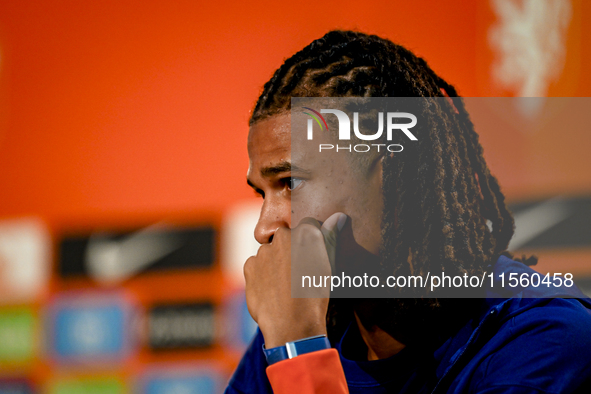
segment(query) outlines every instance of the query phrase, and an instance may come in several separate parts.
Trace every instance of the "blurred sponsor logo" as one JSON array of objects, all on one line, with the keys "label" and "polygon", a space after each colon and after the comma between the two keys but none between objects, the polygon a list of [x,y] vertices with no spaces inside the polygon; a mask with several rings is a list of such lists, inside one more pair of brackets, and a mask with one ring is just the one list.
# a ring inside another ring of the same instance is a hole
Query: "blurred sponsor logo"
[{"label": "blurred sponsor logo", "polygon": [[0,394],[32,394],[36,393],[31,383],[24,379],[0,379]]},{"label": "blurred sponsor logo", "polygon": [[201,394],[216,393],[216,383],[215,379],[209,376],[194,376],[190,377],[164,378],[156,378],[148,382],[146,385],[144,393],[147,394]]},{"label": "blurred sponsor logo", "polygon": [[250,315],[247,306],[244,292],[238,292],[228,300],[224,306],[224,322],[223,327],[224,337],[224,341],[226,345],[240,351],[244,351],[253,338],[257,329],[257,325]]},{"label": "blurred sponsor logo", "polygon": [[49,391],[50,394],[123,394],[128,393],[128,391],[123,383],[118,378],[85,378],[83,379],[74,379],[54,381],[51,385]]},{"label": "blurred sponsor logo", "polygon": [[32,219],[19,219],[0,222],[0,304],[33,301],[46,290],[50,272],[51,239],[45,226],[40,220]]},{"label": "blurred sponsor logo", "polygon": [[87,236],[67,237],[62,240],[60,247],[59,272],[63,277],[67,277],[80,275],[89,276],[99,282],[109,284],[118,283],[143,272],[157,270],[188,268],[200,268],[209,267],[214,263],[215,235],[213,228],[208,227],[189,229],[173,229],[165,228],[160,225],[155,225],[130,233],[95,233]]},{"label": "blurred sponsor logo", "polygon": [[260,245],[256,240],[254,236],[254,230],[259,219],[261,211],[261,200],[255,200],[251,201],[246,201],[236,204],[229,210],[224,219],[221,237],[221,262],[224,272],[233,283],[244,288],[244,281],[243,266],[246,260],[251,256],[256,255]]},{"label": "blurred sponsor logo", "polygon": [[129,349],[132,343],[130,332],[131,306],[121,297],[107,297],[85,295],[80,297],[71,296],[62,298],[52,306],[50,317],[50,340],[54,356],[63,361],[84,359],[90,361],[108,361],[123,357]]},{"label": "blurred sponsor logo", "polygon": [[586,296],[591,298],[591,277],[585,277],[583,278],[575,278],[575,283],[579,288]]},{"label": "blurred sponsor logo", "polygon": [[530,249],[544,249],[585,248],[591,246],[591,196],[567,197],[557,196],[546,200],[525,201],[510,205],[509,208],[513,213],[515,220],[515,234],[509,245],[509,250]]},{"label": "blurred sponsor logo", "polygon": [[36,317],[33,311],[27,308],[12,308],[10,309],[0,310],[0,362],[10,363],[17,362],[17,363],[29,361],[34,357],[34,353],[36,338]]},{"label": "blurred sponsor logo", "polygon": [[562,74],[566,58],[567,46],[567,34],[572,15],[572,6],[570,1],[552,0],[545,1],[525,0],[518,1],[510,0],[490,0],[492,9],[496,15],[496,23],[491,26],[488,36],[489,43],[496,54],[491,76],[502,86],[525,98],[541,97],[537,100],[518,100],[514,101],[523,115],[532,118],[540,114],[543,109],[544,101],[543,97],[547,95],[550,84]]},{"label": "blurred sponsor logo", "polygon": [[201,303],[199,304],[163,305],[155,306],[149,311],[148,324],[148,332],[149,346],[153,349],[170,349],[204,347],[212,345],[214,341],[215,331],[214,306],[208,303]]},{"label": "blurred sponsor logo", "polygon": [[142,381],[139,386],[140,388],[139,393],[144,394],[212,394],[221,392],[222,384],[224,380],[218,371],[210,367],[197,367],[189,365],[177,365],[164,368],[154,369],[143,376]]}]

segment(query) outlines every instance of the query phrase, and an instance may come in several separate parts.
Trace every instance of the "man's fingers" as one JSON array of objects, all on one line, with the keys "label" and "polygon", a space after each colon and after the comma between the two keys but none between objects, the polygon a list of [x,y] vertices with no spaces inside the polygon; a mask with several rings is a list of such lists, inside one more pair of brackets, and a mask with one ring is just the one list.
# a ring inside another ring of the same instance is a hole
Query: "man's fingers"
[{"label": "man's fingers", "polygon": [[309,217],[305,217],[299,222],[298,226],[300,226],[304,224],[308,224],[313,226],[319,229],[321,229],[321,223],[317,220],[313,218]]},{"label": "man's fingers", "polygon": [[322,225],[320,229],[324,236],[327,241],[331,242],[331,244],[334,248],[336,245],[336,240],[340,231],[344,225],[347,219],[347,215],[343,213],[337,212],[329,217]]},{"label": "man's fingers", "polygon": [[330,216],[323,224],[320,229],[324,237],[325,244],[331,267],[332,274],[335,275],[336,273],[336,264],[335,260],[336,256],[336,251],[338,235],[340,231],[343,227],[347,219],[347,215],[343,213],[338,212]]},{"label": "man's fingers", "polygon": [[326,249],[331,267],[332,274],[336,274],[336,262],[335,264],[337,242],[338,236],[345,224],[348,217],[345,213],[337,212],[329,217],[323,224],[316,219],[309,217],[304,218],[299,222],[298,227],[302,225],[310,225],[315,227],[320,230],[323,236]]}]

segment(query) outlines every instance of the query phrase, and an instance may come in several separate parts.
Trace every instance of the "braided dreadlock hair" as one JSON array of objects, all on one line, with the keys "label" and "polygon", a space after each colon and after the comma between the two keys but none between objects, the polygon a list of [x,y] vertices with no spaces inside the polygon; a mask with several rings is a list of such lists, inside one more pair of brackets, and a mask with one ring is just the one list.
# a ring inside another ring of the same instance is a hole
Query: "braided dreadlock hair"
[{"label": "braided dreadlock hair", "polygon": [[455,88],[435,73],[424,60],[403,47],[380,37],[352,31],[331,31],[286,60],[265,85],[252,113],[250,124],[290,110],[292,97],[448,97],[452,105],[445,99],[432,101],[432,105],[425,106],[423,117],[429,123],[425,129],[428,135],[422,135],[413,153],[395,156],[387,155],[383,160],[383,184],[384,208],[382,227],[383,246],[382,265],[389,275],[423,274],[444,270],[448,275],[481,274],[505,251],[514,231],[514,220],[507,207],[497,179],[491,174],[483,156],[483,150],[462,99],[458,95]]}]

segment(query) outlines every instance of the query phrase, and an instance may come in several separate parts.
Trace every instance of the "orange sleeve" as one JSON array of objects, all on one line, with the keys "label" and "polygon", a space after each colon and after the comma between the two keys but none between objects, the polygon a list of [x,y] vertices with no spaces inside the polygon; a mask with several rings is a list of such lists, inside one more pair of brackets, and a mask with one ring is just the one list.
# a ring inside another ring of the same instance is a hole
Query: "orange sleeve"
[{"label": "orange sleeve", "polygon": [[291,359],[284,360],[267,367],[266,372],[273,390],[274,394],[305,394],[320,393],[343,394],[349,393],[343,369],[339,357],[339,352],[335,349],[326,349],[324,350],[316,351],[298,356]]}]

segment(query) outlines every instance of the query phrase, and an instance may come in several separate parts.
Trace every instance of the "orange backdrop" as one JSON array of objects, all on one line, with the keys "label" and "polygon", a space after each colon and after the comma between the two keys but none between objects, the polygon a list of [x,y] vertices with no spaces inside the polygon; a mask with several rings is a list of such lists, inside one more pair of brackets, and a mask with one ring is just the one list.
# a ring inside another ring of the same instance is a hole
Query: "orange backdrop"
[{"label": "orange backdrop", "polygon": [[[128,216],[157,216],[200,211],[219,213],[234,201],[252,196],[245,184],[247,117],[262,85],[285,58],[330,29],[351,28],[382,35],[409,47],[427,60],[435,70],[458,87],[463,96],[499,95],[490,77],[491,51],[486,44],[486,30],[495,20],[487,2],[463,1],[449,2],[367,1],[338,1],[282,6],[273,1],[234,2],[174,1],[103,1],[99,2],[53,1],[7,1],[0,4],[0,94],[1,100],[0,165],[0,218],[34,213],[52,224],[83,224],[91,220],[123,220]],[[591,25],[584,25],[583,15],[589,15],[590,4],[576,0],[570,25],[568,58],[561,78],[550,87],[550,95],[587,96],[591,91],[591,53],[581,49],[591,47]]]}]

